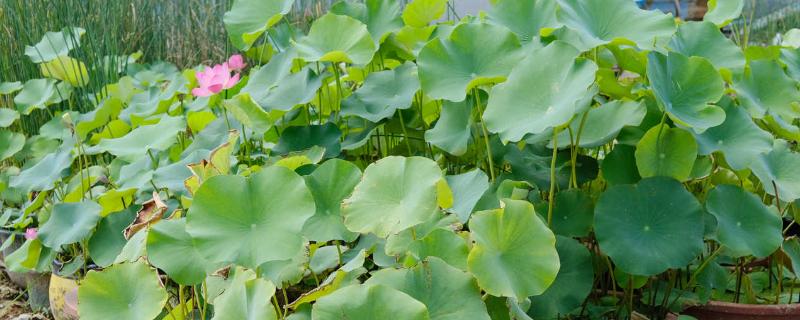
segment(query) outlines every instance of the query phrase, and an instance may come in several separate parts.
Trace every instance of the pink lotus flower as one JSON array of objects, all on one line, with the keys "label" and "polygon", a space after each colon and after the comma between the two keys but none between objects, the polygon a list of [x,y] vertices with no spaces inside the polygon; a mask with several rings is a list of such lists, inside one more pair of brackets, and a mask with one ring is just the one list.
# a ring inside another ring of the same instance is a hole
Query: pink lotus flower
[{"label": "pink lotus flower", "polygon": [[198,87],[192,90],[192,95],[199,97],[206,97],[220,92],[224,89],[228,89],[234,86],[240,79],[240,75],[237,73],[232,76],[227,62],[225,63],[216,65],[213,67],[205,67],[204,71],[196,73],[196,77],[198,81]]},{"label": "pink lotus flower", "polygon": [[27,228],[24,235],[25,239],[30,240],[36,239],[37,237],[37,228]]},{"label": "pink lotus flower", "polygon": [[247,65],[244,61],[243,57],[241,55],[237,54],[232,56],[231,56],[227,62],[228,67],[232,70],[239,71],[245,68]]}]

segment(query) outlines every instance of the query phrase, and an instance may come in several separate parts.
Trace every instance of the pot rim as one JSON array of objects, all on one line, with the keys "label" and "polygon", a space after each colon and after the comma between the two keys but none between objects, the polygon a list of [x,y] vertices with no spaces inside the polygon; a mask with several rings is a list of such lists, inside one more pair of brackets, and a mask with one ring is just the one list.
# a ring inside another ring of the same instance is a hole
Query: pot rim
[{"label": "pot rim", "polygon": [[800,315],[800,303],[784,304],[748,304],[717,301],[710,301],[706,304],[692,307],[688,309],[697,309],[726,314],[759,315],[779,316],[784,315]]}]

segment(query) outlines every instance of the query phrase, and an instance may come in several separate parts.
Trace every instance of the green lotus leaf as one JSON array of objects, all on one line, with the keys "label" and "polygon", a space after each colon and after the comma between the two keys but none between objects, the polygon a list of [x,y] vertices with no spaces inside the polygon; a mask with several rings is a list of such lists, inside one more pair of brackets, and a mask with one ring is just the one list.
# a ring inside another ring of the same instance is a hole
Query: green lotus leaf
[{"label": "green lotus leaf", "polygon": [[417,61],[419,68],[419,76],[422,88],[425,94],[435,99],[442,99],[454,101],[461,101],[465,99],[467,91],[479,85],[503,82],[511,71],[522,57],[522,50],[518,39],[514,34],[504,27],[485,23],[462,23],[455,27],[447,37],[440,37],[430,41],[421,50]]},{"label": "green lotus leaf", "polygon": [[34,63],[39,63],[51,61],[58,57],[67,55],[71,50],[80,46],[80,38],[85,33],[84,29],[76,27],[67,27],[59,32],[46,32],[42,39],[35,46],[26,46],[25,53]]},{"label": "green lotus leaf", "polygon": [[700,57],[687,57],[678,53],[670,52],[668,56],[653,52],[649,54],[649,59],[647,73],[648,78],[652,84],[654,93],[660,103],[674,120],[684,123],[700,131],[719,125],[725,120],[725,113],[721,108],[708,104],[716,102],[721,98],[724,92],[724,82],[721,76],[707,59]]},{"label": "green lotus leaf", "polygon": [[465,271],[467,270],[467,259],[469,251],[467,240],[460,235],[449,229],[441,228],[437,228],[426,235],[421,239],[417,240],[410,244],[408,248],[410,253],[418,260],[423,260],[429,257],[435,257],[441,259],[449,265]]},{"label": "green lotus leaf", "polygon": [[147,156],[147,154],[150,150],[157,151],[164,151],[175,143],[178,133],[186,129],[186,124],[183,117],[175,117],[163,116],[158,123],[139,127],[130,132],[126,135],[119,138],[101,140],[96,146],[86,149],[86,154],[95,154],[106,152],[121,158],[133,160]]},{"label": "green lotus leaf", "polygon": [[582,105],[595,79],[596,66],[591,60],[577,59],[581,53],[569,44],[557,40],[546,47],[535,50],[519,63],[509,76],[508,81],[495,87],[492,91],[483,117],[489,130],[499,134],[502,141],[519,141],[527,134],[541,133],[548,129],[561,126],[569,122]]},{"label": "green lotus leaf", "polygon": [[34,79],[26,81],[22,89],[14,98],[14,103],[16,106],[18,111],[24,115],[28,115],[35,109],[44,109],[54,97],[60,94],[56,86],[56,80],[52,79]]},{"label": "green lotus leaf", "polygon": [[98,204],[92,201],[84,201],[73,203],[58,203],[54,205],[50,217],[41,227],[38,233],[39,238],[45,246],[57,251],[61,251],[61,246],[69,244],[76,243],[88,238],[92,233],[101,217],[99,213],[103,210]]},{"label": "green lotus leaf", "polygon": [[555,281],[542,295],[531,297],[531,308],[526,313],[534,319],[555,319],[562,315],[568,314],[582,304],[591,291],[594,277],[594,271],[592,267],[592,256],[586,247],[574,239],[562,236],[556,236],[556,244],[561,266]]},{"label": "green lotus leaf", "polygon": [[403,27],[403,21],[401,18],[401,7],[399,2],[394,0],[368,0],[362,3],[347,0],[338,2],[330,8],[330,12],[340,15],[346,15],[357,19],[365,24],[373,39],[380,43],[384,41],[388,34],[398,30]]},{"label": "green lotus leaf", "polygon": [[641,179],[636,163],[635,152],[636,151],[634,147],[620,144],[615,146],[611,153],[604,158],[601,165],[602,174],[604,179],[611,185],[630,184],[634,184]]},{"label": "green lotus leaf", "polygon": [[19,175],[11,177],[9,181],[9,186],[26,192],[33,191],[44,191],[52,189],[56,181],[61,177],[63,172],[70,167],[74,158],[72,151],[74,141],[67,141],[56,151],[51,152],[46,155],[34,165],[22,171]]},{"label": "green lotus leaf", "polygon": [[733,87],[737,92],[737,97],[742,104],[754,118],[763,118],[767,113],[789,119],[800,117],[800,113],[795,106],[800,99],[800,94],[795,81],[788,77],[782,68],[777,62],[769,60],[758,60],[749,62],[750,69],[740,77],[735,78]]},{"label": "green lotus leaf", "polygon": [[275,292],[275,285],[268,281],[257,277],[252,271],[240,268],[237,268],[233,277],[225,291],[213,300],[214,310],[214,316],[211,320],[238,319],[246,319],[277,320],[276,310],[270,302]]},{"label": "green lotus leaf", "polygon": [[23,149],[25,145],[25,138],[24,134],[14,132],[6,130],[0,130],[0,161],[4,160],[14,155]]},{"label": "green lotus leaf", "polygon": [[297,105],[311,102],[317,95],[317,91],[322,85],[322,76],[316,74],[310,67],[306,67],[295,73],[290,74],[283,78],[273,87],[267,90],[264,90],[265,94],[256,96],[258,105],[267,110],[275,110],[288,111]]},{"label": "green lotus leaf", "polygon": [[467,151],[469,142],[472,136],[472,127],[474,123],[472,119],[473,109],[474,104],[473,99],[466,99],[460,102],[443,101],[441,115],[433,128],[425,132],[425,140],[429,143],[453,155],[458,156],[464,155]]},{"label": "green lotus leaf", "polygon": [[756,125],[744,109],[735,105],[730,101],[721,105],[726,114],[726,120],[719,126],[707,130],[701,134],[695,134],[699,148],[699,154],[708,155],[719,150],[724,154],[726,162],[735,170],[741,170],[747,168],[754,158],[760,154],[768,152],[772,149],[773,139],[771,135]]},{"label": "green lotus leaf", "polygon": [[586,47],[591,48],[614,42],[632,43],[643,49],[652,49],[657,38],[670,37],[675,31],[675,23],[672,16],[658,12],[639,9],[633,1],[621,0],[557,0],[559,5],[557,12],[557,20],[576,32],[577,36]]},{"label": "green lotus leaf", "polygon": [[470,252],[468,259],[468,270],[477,280],[480,287],[488,293],[495,296],[514,297],[521,300],[531,296],[542,294],[553,282],[559,269],[559,258],[555,246],[555,236],[535,212],[533,205],[525,201],[504,199],[504,208],[474,213],[468,224],[475,243]]},{"label": "green lotus leaf", "polygon": [[383,269],[373,274],[371,278],[365,284],[369,285],[382,285],[402,291],[422,303],[427,307],[430,320],[486,320],[490,319],[480,295],[480,290],[471,275],[449,265],[440,259],[433,257],[409,269]]},{"label": "green lotus leaf", "polygon": [[769,256],[779,248],[783,241],[782,230],[783,224],[778,212],[771,210],[764,205],[759,197],[737,186],[729,185],[720,185],[709,192],[706,204],[709,213],[716,217],[718,229],[717,234],[718,241],[728,249],[730,254],[735,257],[750,256],[761,258]]},{"label": "green lotus leaf", "polygon": [[285,260],[268,261],[259,266],[258,270],[261,277],[270,281],[279,288],[288,288],[298,283],[302,280],[308,269],[310,262],[308,249],[305,247],[292,258]]},{"label": "green lotus leaf", "polygon": [[774,142],[771,152],[759,154],[749,167],[763,185],[765,192],[771,195],[775,195],[776,189],[781,201],[788,202],[800,198],[800,154],[791,150],[789,145],[786,141],[777,139]]},{"label": "green lotus leaf", "polygon": [[350,195],[361,179],[361,171],[357,166],[350,162],[338,159],[332,159],[325,162],[317,168],[309,175],[305,177],[306,183],[314,198],[316,205],[316,213],[306,221],[302,231],[310,241],[323,242],[333,240],[353,241],[357,235],[345,227],[341,213],[341,202]]},{"label": "green lotus leaf", "polygon": [[[555,234],[564,236],[575,237],[584,237],[588,235],[591,229],[594,211],[594,205],[591,196],[587,193],[579,189],[569,189],[556,194],[552,217],[552,221],[550,227]],[[548,211],[545,206],[541,213],[544,214]]]},{"label": "green lotus leaf", "polygon": [[251,70],[247,84],[241,89],[240,93],[247,93],[257,101],[262,99],[276,86],[291,73],[294,59],[297,53],[291,49],[277,54],[271,58],[269,62],[265,65],[260,67],[256,67]]},{"label": "green lotus leaf", "polygon": [[[553,150],[546,148],[546,144],[528,144],[521,150],[517,148],[510,148],[506,149],[505,159],[512,168],[510,179],[515,179],[521,181],[526,181],[542,190],[548,190],[550,186],[553,160]],[[556,184],[559,189],[565,189],[569,188],[569,182],[572,177],[572,167],[571,154],[570,150],[563,150],[558,152],[555,163],[556,179]],[[576,178],[579,185],[595,179],[598,174],[598,163],[596,159],[585,155],[578,155],[576,158]]]},{"label": "green lotus leaf", "polygon": [[708,11],[704,16],[704,21],[712,22],[721,28],[729,24],[740,16],[744,7],[744,0],[708,0]]},{"label": "green lotus leaf", "polygon": [[413,0],[412,2],[407,4],[402,14],[402,21],[408,26],[418,28],[427,26],[428,24],[437,20],[445,13],[448,2],[447,0]]},{"label": "green lotus leaf", "polygon": [[43,63],[39,65],[41,73],[45,77],[64,81],[75,87],[82,87],[89,83],[89,75],[87,67],[83,62],[68,56],[61,56],[49,62]]},{"label": "green lotus leaf", "polygon": [[78,292],[78,309],[81,319],[93,320],[108,319],[134,320],[149,319],[154,319],[160,314],[168,298],[166,290],[162,287],[156,271],[152,269],[143,262],[134,262],[115,265],[101,271],[90,271],[79,285]]},{"label": "green lotus leaf", "polygon": [[447,210],[457,215],[459,219],[462,223],[466,223],[473,211],[476,205],[482,196],[489,188],[489,178],[481,169],[477,169],[458,175],[446,176],[445,179],[453,194],[453,206]]},{"label": "green lotus leaf", "polygon": [[132,223],[140,206],[133,205],[122,211],[110,214],[99,221],[95,230],[88,242],[89,247],[89,255],[94,263],[101,267],[107,267],[111,265],[122,250],[127,241],[123,234],[124,229]]},{"label": "green lotus leaf", "polygon": [[409,61],[391,70],[370,73],[365,80],[361,88],[342,102],[342,115],[355,115],[373,122],[378,122],[383,119],[391,117],[397,109],[407,109],[411,106],[415,95],[420,88],[416,66]]},{"label": "green lotus leaf", "polygon": [[18,91],[22,89],[23,87],[22,83],[18,81],[13,81],[15,82],[0,82],[0,95],[6,95],[11,94]]},{"label": "green lotus leaf", "polygon": [[400,291],[383,285],[360,285],[356,284],[339,289],[317,300],[312,309],[312,320],[338,320],[342,319],[357,320],[391,319],[402,320],[426,320],[430,319],[427,308],[423,303]]},{"label": "green lotus leaf", "polygon": [[703,251],[703,242],[704,228],[702,207],[694,197],[678,181],[664,177],[645,178],[635,185],[620,185],[609,188],[600,196],[595,209],[594,230],[602,252],[608,255],[619,268],[630,274],[646,276],[659,274],[671,268],[683,268]]},{"label": "green lotus leaf", "polygon": [[261,136],[273,127],[273,120],[268,113],[261,108],[251,97],[248,93],[241,93],[231,99],[224,100],[223,105],[232,115],[237,120],[243,125],[253,130],[257,135]]},{"label": "green lotus leaf", "polygon": [[[786,65],[787,72],[790,77],[797,81],[800,81],[800,49],[794,48],[782,48],[780,60]],[[800,34],[800,31],[797,32]]]},{"label": "green lotus leaf", "polygon": [[782,251],[789,257],[791,264],[793,270],[797,270],[800,269],[800,239],[794,237],[791,238],[787,239],[783,242],[782,247]]},{"label": "green lotus leaf", "polygon": [[213,263],[220,262],[235,263],[242,266],[255,268],[267,261],[291,259],[301,250],[304,242],[301,232],[304,222],[315,213],[314,201],[302,178],[288,169],[281,167],[267,167],[247,178],[239,176],[222,175],[213,177],[205,181],[196,192],[191,206],[187,213],[186,231],[192,236],[194,245],[203,257]]},{"label": "green lotus leaf", "polygon": [[437,185],[443,177],[440,169],[434,161],[427,158],[417,157],[405,157],[391,156],[373,163],[367,167],[361,180],[350,197],[344,200],[342,207],[342,214],[345,226],[351,231],[361,233],[371,232],[383,238],[427,221],[433,217],[437,210]]},{"label": "green lotus leaf", "polygon": [[328,13],[313,22],[308,35],[298,40],[295,45],[299,57],[309,62],[321,61],[326,62],[344,62],[362,65],[369,63],[377,49],[373,40],[370,35],[366,25],[359,21],[350,17]]},{"label": "green lotus leaf", "polygon": [[[585,120],[578,118],[570,123],[570,127],[574,136],[580,132],[580,137],[579,146],[583,148],[594,148],[605,144],[613,140],[625,126],[639,126],[647,113],[646,107],[640,102],[634,101],[613,100],[597,108],[593,108],[589,110]],[[564,148],[576,142],[570,140],[570,133],[567,129],[559,133],[558,142],[559,148]],[[583,127],[581,130],[581,122],[583,122]]]},{"label": "green lotus leaf", "polygon": [[691,133],[679,128],[670,128],[666,125],[660,125],[652,128],[644,135],[637,145],[635,154],[636,164],[642,177],[664,176],[668,177],[672,177],[680,181],[684,181],[689,179],[698,151],[697,143]]},{"label": "green lotus leaf", "polygon": [[100,103],[95,109],[88,113],[81,115],[80,119],[75,127],[75,131],[81,141],[85,140],[89,133],[107,124],[118,117],[123,108],[123,102],[117,98],[110,98]]},{"label": "green lotus leaf", "polygon": [[243,51],[247,51],[265,31],[277,23],[291,10],[294,0],[272,0],[268,1],[256,0],[236,0],[230,10],[224,14],[223,20],[226,29],[234,46]]},{"label": "green lotus leaf", "polygon": [[501,25],[508,28],[517,35],[522,43],[527,43],[539,37],[542,29],[559,27],[559,24],[556,19],[556,0],[501,0],[496,2],[492,8],[487,12],[487,18],[489,22]]},{"label": "green lotus leaf", "polygon": [[8,127],[20,118],[20,114],[16,110],[8,108],[0,108],[0,128],[4,128]]},{"label": "green lotus leaf", "polygon": [[718,69],[726,69],[737,72],[744,69],[746,62],[745,57],[741,49],[731,40],[724,35],[717,26],[709,22],[687,22],[678,26],[678,31],[672,40],[669,45],[672,50],[688,57],[695,56],[706,58]]},{"label": "green lotus leaf", "polygon": [[191,236],[185,231],[186,219],[159,221],[151,227],[147,237],[146,250],[148,254],[148,261],[153,265],[164,271],[173,280],[182,285],[193,285],[201,283],[214,266],[204,259],[193,245]]},{"label": "green lotus leaf", "polygon": [[341,151],[341,147],[340,138],[342,133],[335,123],[328,122],[322,125],[298,126],[292,126],[283,130],[277,144],[272,151],[279,154],[286,154],[292,152],[305,150],[315,146],[319,146],[325,149],[325,158],[337,157]]}]

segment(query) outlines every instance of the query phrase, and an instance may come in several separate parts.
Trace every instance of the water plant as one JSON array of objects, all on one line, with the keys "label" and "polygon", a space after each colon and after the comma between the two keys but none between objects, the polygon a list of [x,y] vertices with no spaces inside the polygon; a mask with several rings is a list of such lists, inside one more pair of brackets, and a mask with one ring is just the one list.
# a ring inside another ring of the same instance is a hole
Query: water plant
[{"label": "water plant", "polygon": [[[797,302],[795,267],[800,266],[800,247],[795,230],[800,196],[799,49],[790,45],[741,48],[719,30],[741,15],[742,5],[715,6],[707,21],[683,22],[664,14],[642,10],[629,0],[498,0],[487,13],[442,22],[447,0],[338,2],[304,32],[284,19],[295,2],[236,0],[223,19],[232,45],[242,52],[216,64],[181,70],[166,62],[148,64],[126,56],[126,67],[116,71],[119,80],[96,90],[84,87],[88,67],[70,54],[78,47],[82,29],[75,25],[47,35],[26,56],[42,69],[40,78],[0,84],[0,93],[14,99],[0,110],[2,226],[27,233],[22,247],[5,258],[10,270],[52,271],[78,279],[79,315],[86,319],[539,319],[661,318],[713,300],[768,304]],[[72,108],[50,108],[72,94],[87,94],[86,103]],[[26,117],[42,117],[43,125],[30,132],[20,126]]]}]

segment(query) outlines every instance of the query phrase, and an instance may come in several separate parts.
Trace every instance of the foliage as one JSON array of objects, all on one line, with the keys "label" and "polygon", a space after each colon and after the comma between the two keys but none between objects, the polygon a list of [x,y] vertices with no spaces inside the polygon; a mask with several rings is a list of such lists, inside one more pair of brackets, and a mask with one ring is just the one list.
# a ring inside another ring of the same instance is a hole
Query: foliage
[{"label": "foliage", "polygon": [[81,318],[306,319],[488,319],[625,318],[636,312],[658,317],[710,299],[762,303],[795,301],[793,280],[800,251],[793,231],[800,195],[800,106],[800,49],[789,46],[739,48],[717,28],[737,16],[738,9],[718,8],[711,22],[679,22],[668,15],[640,10],[629,0],[499,0],[487,14],[440,22],[448,2],[439,0],[339,2],[304,31],[286,21],[293,2],[236,0],[223,19],[232,45],[244,52],[218,64],[183,69],[166,62],[147,64],[129,56],[105,78],[96,79],[97,60],[86,59],[90,33],[78,25],[51,31],[14,54],[42,72],[0,84],[3,102],[0,114],[0,221],[7,230],[27,231],[24,245],[5,258],[10,270],[50,271],[81,279],[79,295]]}]

